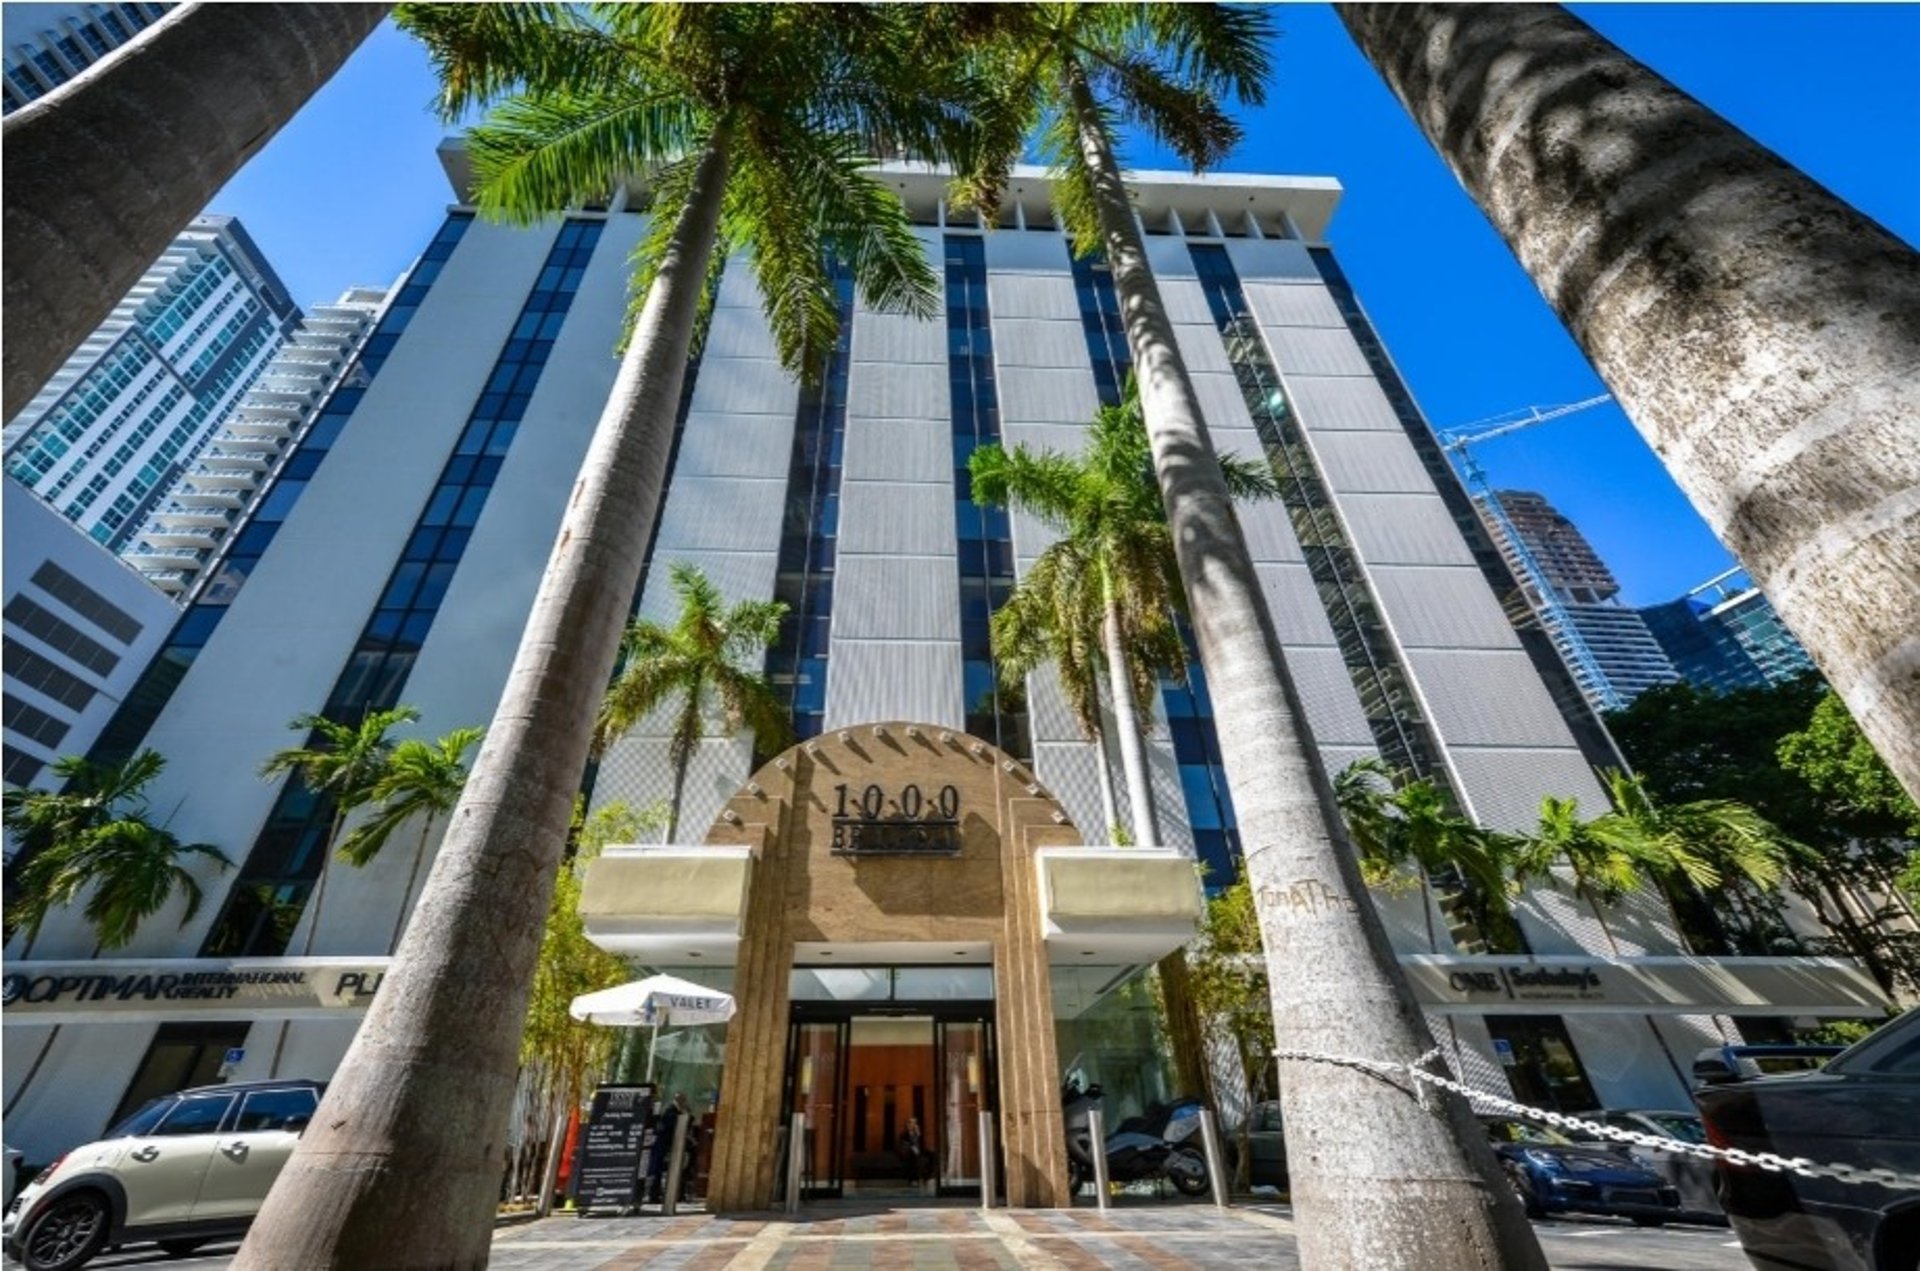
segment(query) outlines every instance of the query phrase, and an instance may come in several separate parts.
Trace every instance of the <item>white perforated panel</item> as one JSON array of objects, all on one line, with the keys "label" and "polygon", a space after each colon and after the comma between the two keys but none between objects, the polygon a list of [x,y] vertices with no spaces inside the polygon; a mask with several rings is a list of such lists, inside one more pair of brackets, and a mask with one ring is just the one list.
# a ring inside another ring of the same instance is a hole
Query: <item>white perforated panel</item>
[{"label": "white perforated panel", "polygon": [[1319,275],[1305,246],[1294,239],[1229,239],[1225,244],[1229,258],[1244,286],[1248,281],[1275,280],[1320,283]]},{"label": "white perforated panel", "polygon": [[1036,231],[999,230],[984,236],[986,262],[989,270],[1066,275],[1070,269],[1070,257],[1065,238],[1057,230]]},{"label": "white perforated panel", "polygon": [[902,643],[886,641],[844,640],[835,637],[828,672],[825,725],[829,730],[879,720],[904,718],[951,729],[963,729],[962,664],[959,641]]},{"label": "white perforated panel", "polygon": [[1474,558],[1444,502],[1437,494],[1389,494],[1349,493],[1339,496],[1338,503],[1354,545],[1362,559],[1373,565],[1474,565]]},{"label": "white perforated panel", "polygon": [[1289,379],[1292,402],[1303,424],[1311,431],[1372,431],[1402,433],[1403,429],[1399,419],[1377,381],[1369,377],[1318,377],[1298,376]]},{"label": "white perforated panel", "polygon": [[910,418],[947,421],[950,417],[950,392],[946,376],[929,367],[898,372],[869,363],[855,368],[849,379],[847,411],[849,418]]},{"label": "white perforated panel", "polygon": [[990,313],[995,322],[1019,318],[1037,318],[1079,320],[1079,306],[1071,275],[1063,269],[1059,274],[1033,274],[989,272],[988,295]]},{"label": "white perforated panel", "polygon": [[1182,323],[1175,326],[1176,343],[1189,373],[1219,373],[1231,375],[1233,368],[1217,329],[1212,323]]},{"label": "white perforated panel", "polygon": [[1255,562],[1302,562],[1304,557],[1285,509],[1276,502],[1236,504],[1237,512],[1251,557]]},{"label": "white perforated panel", "polygon": [[794,421],[794,414],[688,414],[673,471],[676,477],[687,476],[725,477],[736,476],[784,479],[788,468]]},{"label": "white perforated panel", "polygon": [[1213,325],[1213,317],[1200,284],[1195,280],[1163,276],[1156,278],[1166,312],[1170,321],[1178,325]]},{"label": "white perforated panel", "polygon": [[1265,600],[1279,640],[1285,649],[1335,646],[1335,637],[1314,583],[1304,563],[1290,564],[1258,563],[1256,567]]},{"label": "white perforated panel", "polygon": [[778,545],[786,491],[786,480],[677,476],[661,522],[655,559],[664,553],[695,549],[744,550],[767,550]]},{"label": "white perforated panel", "polygon": [[[998,370],[998,395],[1002,421],[1009,425],[1026,422],[1075,424],[1084,425],[1093,418],[1099,403],[1093,379],[1084,364],[1078,368],[1051,369],[1002,365]],[[1080,352],[1085,356],[1084,344]]]},{"label": "white perforated panel", "polygon": [[946,420],[886,419],[849,419],[845,439],[843,479],[865,479],[939,483],[950,490],[952,483],[952,431]]},{"label": "white perforated panel", "polygon": [[1347,669],[1337,649],[1300,647],[1284,649],[1284,662],[1300,694],[1315,745],[1372,745],[1373,736],[1360,705]]},{"label": "white perforated panel", "polygon": [[670,587],[670,565],[677,563],[687,563],[701,570],[729,605],[745,600],[766,600],[772,597],[778,556],[772,550],[733,552],[673,548],[663,543],[654,553],[654,563],[647,579],[638,616],[658,622],[671,623],[678,615],[680,602]]},{"label": "white perforated panel", "polygon": [[776,362],[754,358],[703,360],[690,410],[699,412],[732,413],[793,414],[798,402],[798,383]]},{"label": "white perforated panel", "polygon": [[951,556],[955,550],[954,498],[950,485],[877,481],[842,481],[838,552],[842,558],[855,554]]},{"label": "white perforated panel", "polygon": [[1222,429],[1252,430],[1254,425],[1246,406],[1242,389],[1231,373],[1194,372],[1191,377],[1194,390],[1209,430]]},{"label": "white perforated panel", "polygon": [[1471,565],[1454,566],[1375,566],[1370,575],[1374,590],[1390,622],[1395,638],[1404,647],[1519,649],[1518,639],[1477,568]]},{"label": "white perforated panel", "polygon": [[1026,367],[1075,368],[1090,367],[1084,329],[1079,319],[1000,319],[993,323],[994,354],[997,365],[1003,368],[1015,366]]},{"label": "white perforated panel", "polygon": [[915,365],[934,365],[944,368],[948,360],[945,323],[935,320],[922,320],[904,315],[874,312],[863,307],[856,313],[850,352],[853,363],[872,363],[890,366]]},{"label": "white perforated panel", "polygon": [[1336,303],[1324,287],[1317,284],[1249,281],[1242,275],[1242,290],[1255,317],[1262,326],[1345,328],[1345,321]]},{"label": "white perforated panel", "polygon": [[1531,829],[1537,822],[1541,798],[1547,795],[1578,798],[1582,809],[1596,815],[1607,808],[1605,796],[1585,758],[1575,749],[1455,748],[1448,756],[1476,820],[1488,828],[1509,831]]},{"label": "white perforated panel", "polygon": [[1310,443],[1327,484],[1334,492],[1434,493],[1433,483],[1404,434],[1361,432],[1310,433]]},{"label": "white perforated panel", "polygon": [[1404,658],[1428,703],[1432,721],[1446,745],[1567,748],[1574,744],[1567,726],[1525,653],[1516,648],[1509,651],[1407,650]]},{"label": "white perforated panel", "polygon": [[1359,347],[1345,327],[1335,328],[1275,326],[1264,330],[1279,370],[1288,377],[1303,375],[1348,376],[1370,376],[1371,369]]},{"label": "white perforated panel", "polygon": [[951,555],[936,557],[869,556],[852,554],[839,557],[834,589],[833,635],[837,638],[957,639],[959,634],[958,583],[955,561]]}]

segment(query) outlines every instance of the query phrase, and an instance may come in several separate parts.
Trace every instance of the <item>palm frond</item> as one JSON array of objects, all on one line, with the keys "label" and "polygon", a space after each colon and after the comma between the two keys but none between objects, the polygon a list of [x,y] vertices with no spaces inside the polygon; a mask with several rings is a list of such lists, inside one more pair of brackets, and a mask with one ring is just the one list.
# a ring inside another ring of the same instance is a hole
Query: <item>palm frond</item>
[{"label": "palm frond", "polygon": [[515,98],[498,105],[467,137],[476,183],[475,202],[482,212],[514,224],[532,224],[585,200],[604,197],[622,180],[698,150],[710,127],[707,116],[682,96],[671,91],[639,88],[591,93],[565,92]]},{"label": "palm frond", "polygon": [[395,25],[424,44],[440,85],[435,107],[444,122],[457,123],[468,111],[511,94],[582,90],[595,85],[610,86],[628,76],[636,46],[626,45],[589,22],[572,5],[553,3],[447,4],[406,4],[395,6]]}]

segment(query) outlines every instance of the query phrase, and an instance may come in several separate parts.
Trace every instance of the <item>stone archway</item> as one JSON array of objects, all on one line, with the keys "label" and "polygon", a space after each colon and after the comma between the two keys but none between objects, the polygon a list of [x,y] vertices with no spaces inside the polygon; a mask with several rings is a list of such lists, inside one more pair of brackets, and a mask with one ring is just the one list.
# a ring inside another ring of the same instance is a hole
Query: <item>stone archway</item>
[{"label": "stone archway", "polygon": [[893,721],[832,731],[794,747],[761,768],[726,805],[705,840],[709,847],[747,849],[749,861],[735,984],[741,1011],[730,1024],[709,1198],[716,1211],[765,1208],[772,1203],[774,1157],[782,1105],[790,978],[796,943],[962,942],[991,945],[998,1027],[998,1120],[1008,1204],[1044,1208],[1068,1203],[1050,975],[1036,855],[1043,848],[1077,846],[1081,837],[1060,806],[1025,767],[982,740],[935,726]]}]

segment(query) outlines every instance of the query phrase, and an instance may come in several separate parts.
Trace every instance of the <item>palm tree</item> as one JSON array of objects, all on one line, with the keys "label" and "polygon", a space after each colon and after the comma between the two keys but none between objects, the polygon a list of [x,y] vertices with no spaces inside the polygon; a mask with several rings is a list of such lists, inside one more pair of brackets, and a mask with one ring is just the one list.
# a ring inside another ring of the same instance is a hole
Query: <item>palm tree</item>
[{"label": "palm tree", "polygon": [[13,418],[101,322],[177,234],[338,68],[387,13],[389,4],[331,3],[225,4],[185,3],[135,39],[131,48],[7,117],[0,129],[7,194],[4,236],[4,409],[0,417]]},{"label": "palm tree", "polygon": [[1920,798],[1920,678],[1912,673],[1911,633],[1920,629],[1920,521],[1920,449],[1911,440],[1920,405],[1920,253],[1556,6],[1338,4],[1351,36],[1507,243],[1628,415],[1705,519],[1763,589],[1855,715],[1908,794]]},{"label": "palm tree", "polygon": [[745,601],[726,607],[717,587],[696,566],[679,561],[670,565],[670,584],[681,605],[671,627],[641,618],[629,626],[624,643],[625,667],[607,690],[593,736],[596,755],[655,711],[676,702],[668,749],[674,779],[662,838],[670,842],[679,822],[687,772],[694,750],[705,735],[709,707],[718,706],[729,734],[748,727],[762,750],[779,751],[791,743],[792,733],[788,711],[764,677],[741,666],[749,658],[759,658],[776,639],[788,606],[779,601]]},{"label": "palm tree", "polygon": [[[4,792],[4,825],[17,844],[18,896],[9,900],[7,922],[25,930],[22,958],[29,955],[47,913],[70,902],[70,896],[57,902],[49,885],[55,874],[66,871],[94,833],[115,821],[146,814],[146,789],[165,767],[165,757],[150,749],[143,749],[122,764],[97,764],[77,755],[58,758],[49,771],[62,782],[57,790],[11,788]],[[35,863],[51,856],[57,858],[42,866]]]},{"label": "palm tree", "polygon": [[[1432,889],[1436,902],[1449,910],[1470,902],[1483,912],[1474,914],[1478,921],[1507,921],[1510,888],[1508,839],[1488,832],[1456,812],[1431,779],[1410,779],[1376,757],[1353,762],[1334,779],[1334,794],[1370,885],[1386,887],[1403,868],[1412,865],[1424,889]],[[1431,908],[1422,897],[1430,949],[1439,952]]]},{"label": "palm tree", "polygon": [[339,856],[359,868],[376,858],[398,827],[420,816],[421,826],[390,947],[397,948],[410,910],[411,897],[436,819],[452,811],[467,779],[466,753],[483,739],[484,729],[462,726],[433,741],[409,738],[395,744],[378,778],[368,787],[367,801],[375,807],[372,816],[355,827],[340,843]]},{"label": "palm tree", "polygon": [[321,917],[328,874],[328,856],[338,843],[343,858],[360,867],[370,861],[381,843],[349,854],[340,834],[350,814],[369,800],[376,785],[386,777],[396,744],[387,735],[397,725],[418,721],[419,711],[409,706],[396,708],[370,711],[353,727],[320,715],[304,714],[291,721],[289,728],[307,735],[307,743],[276,752],[259,768],[262,778],[274,779],[291,774],[315,797],[328,801],[333,815],[322,853],[312,904],[309,908],[301,957],[311,953]]},{"label": "palm tree", "polygon": [[[1269,11],[1240,6],[1060,3],[998,7],[992,20],[955,22],[959,36],[976,40],[1004,96],[992,119],[996,144],[963,184],[990,209],[1033,125],[1045,121],[1041,147],[1053,170],[1055,211],[1081,251],[1103,250],[1119,300],[1200,658],[1215,700],[1218,737],[1245,843],[1245,861],[1264,935],[1280,1050],[1414,1059],[1431,1048],[1430,1035],[1370,903],[1357,861],[1341,845],[1337,812],[1308,742],[1251,559],[1133,215],[1113,138],[1121,119],[1150,132],[1198,169],[1224,158],[1241,134],[1218,100],[1229,94],[1256,104],[1268,72]],[[1331,1266],[1422,1267],[1545,1266],[1536,1242],[1468,1107],[1454,1098],[1422,1101],[1406,1086],[1328,1064],[1289,1059],[1280,1066],[1286,1120],[1322,1149],[1292,1162],[1303,1262]],[[1357,1114],[1376,1133],[1345,1134]]]},{"label": "palm tree", "polygon": [[[1085,735],[1099,746],[1103,780],[1107,767],[1098,698],[1098,667],[1103,661],[1128,795],[1133,843],[1155,844],[1158,835],[1142,737],[1151,719],[1136,706],[1153,692],[1161,675],[1183,676],[1186,653],[1172,616],[1179,602],[1178,577],[1164,508],[1152,481],[1152,462],[1135,385],[1130,381],[1121,406],[1099,408],[1081,455],[984,445],[973,452],[969,464],[974,500],[983,506],[1012,506],[1028,512],[1063,536],[1041,554],[992,621],[995,658],[1003,679],[1018,680],[1047,660],[1056,666],[1065,695]],[[1240,498],[1278,497],[1279,485],[1267,463],[1223,456],[1221,462],[1230,489]]]},{"label": "palm tree", "polygon": [[[7,920],[26,930],[22,958],[28,954],[48,913],[71,907],[85,895],[83,915],[95,932],[97,953],[129,945],[144,921],[164,909],[178,890],[187,896],[181,926],[195,918],[205,898],[198,880],[182,862],[182,857],[208,857],[225,870],[232,862],[215,847],[202,843],[182,844],[174,834],[145,820],[146,787],[165,767],[161,754],[146,748],[121,765],[97,765],[75,755],[57,760],[52,771],[68,783],[62,791],[7,790],[4,821],[17,834],[24,859],[19,876],[21,896],[8,910]],[[55,1025],[6,1106],[8,1114],[27,1089],[58,1038],[61,1026]]]},{"label": "palm tree", "polygon": [[876,5],[792,6],[658,4],[593,6],[407,5],[400,22],[424,41],[442,79],[441,109],[494,108],[470,139],[483,213],[526,224],[606,193],[636,173],[651,173],[651,224],[637,256],[638,310],[622,362],[565,514],[496,714],[388,976],[309,1129],[254,1225],[236,1266],[352,1267],[399,1263],[476,1266],[486,1261],[499,1163],[495,1143],[511,1107],[528,985],[599,703],[612,674],[658,506],[691,337],[716,254],[742,250],[751,258],[781,358],[792,372],[816,372],[837,337],[837,299],[827,259],[844,261],[868,304],[931,319],[939,313],[940,286],[896,197],[862,170],[862,139],[883,139],[907,153],[930,151],[956,115],[929,92],[939,81],[906,55],[917,11]]}]

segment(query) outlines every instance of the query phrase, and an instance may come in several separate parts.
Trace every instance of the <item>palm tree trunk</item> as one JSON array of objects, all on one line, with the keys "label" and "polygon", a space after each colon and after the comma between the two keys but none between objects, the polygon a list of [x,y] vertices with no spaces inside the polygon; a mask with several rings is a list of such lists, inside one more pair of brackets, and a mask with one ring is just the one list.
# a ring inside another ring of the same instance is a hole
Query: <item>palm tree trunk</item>
[{"label": "palm tree trunk", "polygon": [[396,1267],[483,1268],[488,1260],[501,1139],[510,1115],[530,982],[600,699],[610,678],[658,504],[702,285],[714,247],[728,167],[727,136],[722,128],[700,159],[692,189],[638,321],[561,525],[507,684],[395,959],[316,1116],[271,1193],[233,1264],[238,1270]]},{"label": "palm tree trunk", "polygon": [[409,913],[409,906],[414,886],[424,859],[434,818],[429,814],[424,823],[416,849],[390,945],[390,953],[397,948],[402,937]]},{"label": "palm tree trunk", "polygon": [[1116,830],[1120,829],[1112,776],[1108,762],[1108,754],[1103,731],[1096,730],[1093,737],[1103,819],[1102,835],[1112,838]]},{"label": "palm tree trunk", "polygon": [[[1067,86],[1133,357],[1158,476],[1205,672],[1214,697],[1219,741],[1245,844],[1245,860],[1263,935],[1277,1041],[1282,1049],[1409,1063],[1433,1045],[1370,901],[1353,854],[1343,849],[1330,789],[1316,766],[1238,521],[1144,250],[1104,123],[1083,77]],[[1445,1271],[1498,1267],[1545,1268],[1537,1243],[1465,1102],[1446,1096],[1420,1101],[1411,1087],[1330,1064],[1288,1061],[1279,1066],[1284,1115],[1297,1145],[1291,1168],[1303,1266]]]},{"label": "palm tree trunk", "polygon": [[1102,635],[1113,702],[1114,731],[1121,756],[1128,797],[1133,841],[1136,846],[1158,845],[1159,835],[1147,765],[1144,743],[1126,661],[1126,653],[1120,627],[1118,604],[1108,595],[1102,627]]},{"label": "palm tree trunk", "polygon": [[1678,484],[1790,625],[1908,793],[1920,798],[1920,677],[1914,674],[1912,634],[1920,625],[1920,437],[1920,254],[1555,5],[1336,5],[1349,33],[1502,236]]},{"label": "palm tree trunk", "polygon": [[181,5],[120,53],[7,118],[3,124],[6,209],[4,232],[4,417],[13,418],[111,311],[171,241],[228,181],[332,75],[385,16],[390,4],[188,4]]}]

